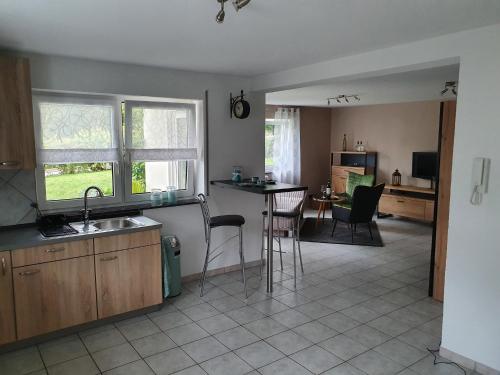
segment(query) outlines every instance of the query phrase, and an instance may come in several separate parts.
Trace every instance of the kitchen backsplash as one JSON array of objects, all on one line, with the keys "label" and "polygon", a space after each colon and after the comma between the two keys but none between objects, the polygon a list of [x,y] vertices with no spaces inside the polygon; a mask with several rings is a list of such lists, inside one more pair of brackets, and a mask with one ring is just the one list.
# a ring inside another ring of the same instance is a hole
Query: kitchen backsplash
[{"label": "kitchen backsplash", "polygon": [[36,202],[36,198],[35,175],[33,171],[15,170],[0,171],[0,226],[5,226],[18,224],[31,223],[35,222],[36,218],[36,210],[30,206],[32,202]]}]

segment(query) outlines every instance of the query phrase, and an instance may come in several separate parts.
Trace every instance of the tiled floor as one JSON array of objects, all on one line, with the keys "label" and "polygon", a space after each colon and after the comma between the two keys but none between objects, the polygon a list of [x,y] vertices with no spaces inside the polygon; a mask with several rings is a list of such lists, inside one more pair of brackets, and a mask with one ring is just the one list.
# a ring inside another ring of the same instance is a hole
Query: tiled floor
[{"label": "tiled floor", "polygon": [[[0,371],[1,375],[20,374],[114,374],[140,375],[147,374],[210,375],[267,374],[389,375],[398,373],[407,375],[462,374],[457,368],[447,365],[433,366],[427,347],[437,348],[440,342],[442,305],[425,296],[427,292],[431,235],[431,227],[392,219],[378,220],[386,247],[347,246],[315,243],[302,243],[305,274],[301,276],[294,291],[291,253],[285,254],[285,270],[276,272],[277,283],[272,297],[265,294],[265,281],[260,280],[258,269],[248,269],[250,297],[245,300],[239,271],[209,279],[206,295],[200,299],[196,283],[187,284],[182,295],[168,302],[161,311],[97,328],[16,352],[0,356]],[[286,249],[290,247],[290,241],[284,241]]]}]

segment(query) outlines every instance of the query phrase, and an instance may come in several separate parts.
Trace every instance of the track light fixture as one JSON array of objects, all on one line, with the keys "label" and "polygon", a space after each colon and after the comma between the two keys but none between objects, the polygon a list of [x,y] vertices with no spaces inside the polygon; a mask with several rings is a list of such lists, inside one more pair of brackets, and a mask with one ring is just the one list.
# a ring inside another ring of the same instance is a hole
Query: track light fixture
[{"label": "track light fixture", "polygon": [[236,11],[238,11],[250,3],[251,0],[233,0],[233,6],[235,7]]},{"label": "track light fixture", "polygon": [[[225,16],[224,4],[229,0],[217,0],[220,4],[221,7],[219,11],[216,16],[216,22],[220,24],[224,22]],[[244,7],[249,4],[251,0],[233,0],[232,3],[237,12]]]},{"label": "track light fixture", "polygon": [[218,0],[221,6],[221,8],[217,14],[216,17],[216,22],[220,24],[224,22],[225,15],[224,4],[227,0]]},{"label": "track light fixture", "polygon": [[453,95],[457,96],[457,88],[458,82],[456,81],[446,81],[445,84],[444,89],[440,92],[441,96],[443,96],[447,94],[447,93],[451,91]]},{"label": "track light fixture", "polygon": [[346,103],[351,103],[349,99],[355,99],[356,101],[360,101],[360,98],[358,94],[346,95],[344,94],[333,97],[327,98],[327,101],[328,105],[331,105],[331,101],[334,100],[339,104],[343,103],[341,102],[343,101]]}]

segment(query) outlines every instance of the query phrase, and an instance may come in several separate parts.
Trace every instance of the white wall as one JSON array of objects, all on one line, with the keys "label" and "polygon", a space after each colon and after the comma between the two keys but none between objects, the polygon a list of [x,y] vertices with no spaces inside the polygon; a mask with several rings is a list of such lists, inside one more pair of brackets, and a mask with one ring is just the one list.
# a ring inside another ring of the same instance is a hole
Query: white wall
[{"label": "white wall", "polygon": [[[245,78],[130,65],[126,64],[106,63],[87,60],[34,55],[30,55],[32,75],[32,86],[37,89],[72,91],[122,95],[133,95],[203,100],[205,88],[209,92],[208,107],[209,135],[209,167],[210,179],[230,178],[233,165],[242,165],[247,176],[264,175],[264,94],[251,94],[248,99],[252,105],[251,116],[245,120],[229,119],[229,93],[249,89],[249,80]],[[181,263],[183,276],[200,272],[203,264],[205,247],[200,207],[196,205],[171,208],[162,208],[145,211],[145,215],[164,223],[162,233],[177,234],[182,245]],[[257,260],[260,254],[260,237],[258,227],[261,211],[264,204],[262,196],[231,190],[212,187],[210,201],[212,214],[223,213],[236,213],[243,214],[247,220],[244,229],[244,244],[248,261]],[[237,251],[229,251],[212,264],[214,268],[238,264]],[[230,235],[230,231],[222,231],[215,241]],[[230,244],[225,248],[233,250]]]},{"label": "white wall", "polygon": [[[373,76],[382,73],[391,73],[460,62],[460,76],[453,165],[447,265],[446,269],[443,338],[442,347],[500,371],[500,249],[498,240],[500,203],[500,146],[500,24],[489,27],[467,31],[321,63],[259,77],[254,82],[254,89],[270,91],[311,84],[334,78]],[[472,161],[475,156],[491,157],[490,193],[486,195],[481,206],[472,206],[469,202],[471,191],[471,171]]]}]

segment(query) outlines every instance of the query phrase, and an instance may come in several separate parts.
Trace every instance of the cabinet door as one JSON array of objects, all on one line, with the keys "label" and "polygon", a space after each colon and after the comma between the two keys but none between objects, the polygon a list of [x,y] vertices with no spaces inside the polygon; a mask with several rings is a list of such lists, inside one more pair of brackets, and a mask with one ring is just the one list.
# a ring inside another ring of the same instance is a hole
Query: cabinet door
[{"label": "cabinet door", "polygon": [[102,254],[95,256],[98,316],[103,318],[143,308],[162,303],[161,257],[160,244]]},{"label": "cabinet door", "polygon": [[0,345],[15,341],[16,339],[13,292],[12,283],[12,274],[10,252],[6,251],[4,252],[0,252]]},{"label": "cabinet door", "polygon": [[31,90],[30,71],[28,59],[9,57],[0,57],[0,166],[0,170],[5,169],[35,169],[35,153]]},{"label": "cabinet door", "polygon": [[338,176],[339,175],[336,175],[332,176],[333,189],[335,194],[338,194],[345,193],[346,189],[346,180],[348,180],[344,177]]},{"label": "cabinet door", "polygon": [[97,319],[94,260],[92,255],[78,258],[52,262],[31,266],[27,266],[14,269],[14,290],[18,338],[22,339],[34,336],[91,321]]}]

